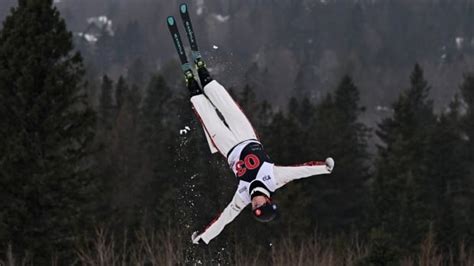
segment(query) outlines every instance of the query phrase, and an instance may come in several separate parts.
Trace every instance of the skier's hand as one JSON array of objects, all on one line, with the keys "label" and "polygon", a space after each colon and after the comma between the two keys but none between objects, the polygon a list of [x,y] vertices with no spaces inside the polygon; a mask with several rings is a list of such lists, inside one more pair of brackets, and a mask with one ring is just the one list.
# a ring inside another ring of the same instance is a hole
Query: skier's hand
[{"label": "skier's hand", "polygon": [[200,232],[196,231],[192,234],[191,238],[192,240],[193,245],[194,244],[199,244],[201,239],[202,242],[202,235],[198,233]]},{"label": "skier's hand", "polygon": [[325,161],[326,167],[329,172],[333,172],[332,171],[335,165],[335,163],[333,159],[334,158],[328,157]]}]

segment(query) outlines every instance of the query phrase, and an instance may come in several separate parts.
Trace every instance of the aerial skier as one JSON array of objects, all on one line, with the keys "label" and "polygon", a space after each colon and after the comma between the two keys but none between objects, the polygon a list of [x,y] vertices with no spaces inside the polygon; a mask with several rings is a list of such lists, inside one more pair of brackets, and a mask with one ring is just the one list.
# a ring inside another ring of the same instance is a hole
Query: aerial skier
[{"label": "aerial skier", "polygon": [[[197,244],[201,241],[207,244],[221,232],[227,224],[233,221],[246,206],[251,204],[253,216],[260,222],[269,222],[275,218],[279,209],[272,199],[272,195],[275,191],[291,181],[312,176],[331,173],[335,163],[333,159],[329,157],[324,161],[314,161],[295,166],[276,166],[265,152],[250,122],[242,111],[223,86],[211,77],[198,49],[186,4],[180,4],[180,12],[190,44],[192,53],[192,59],[196,66],[201,87],[196,80],[191,65],[187,60],[184,48],[176,24],[176,20],[171,16],[167,18],[167,23],[182,64],[182,68],[186,81],[186,85],[190,92],[192,106],[203,127],[207,141],[212,153],[219,152],[226,157],[230,167],[239,181],[237,190],[228,206],[202,231],[197,231],[192,234],[192,243]],[[222,119],[218,114],[217,110],[222,114]]]}]

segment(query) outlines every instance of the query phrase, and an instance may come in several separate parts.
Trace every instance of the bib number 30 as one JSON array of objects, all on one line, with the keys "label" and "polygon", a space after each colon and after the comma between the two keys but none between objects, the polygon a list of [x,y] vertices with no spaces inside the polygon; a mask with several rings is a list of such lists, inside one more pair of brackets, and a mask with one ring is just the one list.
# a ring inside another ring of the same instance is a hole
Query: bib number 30
[{"label": "bib number 30", "polygon": [[247,154],[249,155],[245,156],[244,160],[239,160],[236,164],[237,176],[240,177],[244,175],[247,171],[248,170],[253,170],[259,167],[260,165],[260,161],[258,157],[256,155],[252,154]]}]

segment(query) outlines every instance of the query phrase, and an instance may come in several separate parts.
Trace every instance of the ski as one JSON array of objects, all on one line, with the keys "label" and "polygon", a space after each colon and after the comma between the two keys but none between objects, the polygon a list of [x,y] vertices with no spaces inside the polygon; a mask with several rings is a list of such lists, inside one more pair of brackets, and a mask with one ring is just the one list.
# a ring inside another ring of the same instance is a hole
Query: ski
[{"label": "ski", "polygon": [[185,50],[177,27],[175,18],[172,16],[167,17],[167,22],[168,28],[172,37],[174,44],[179,56],[181,63],[181,67],[186,79],[190,79],[194,76],[192,71],[191,64],[188,62]]},{"label": "ski", "polygon": [[187,37],[191,47],[192,57],[192,58],[194,62],[198,68],[205,66],[205,65],[198,47],[196,39],[189,14],[187,4],[181,4],[180,7],[180,14],[183,22]]}]

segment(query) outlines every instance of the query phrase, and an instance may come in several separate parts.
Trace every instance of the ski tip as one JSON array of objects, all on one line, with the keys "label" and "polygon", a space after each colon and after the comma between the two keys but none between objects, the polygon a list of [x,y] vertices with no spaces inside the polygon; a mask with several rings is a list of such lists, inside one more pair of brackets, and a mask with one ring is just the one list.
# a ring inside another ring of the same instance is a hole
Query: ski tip
[{"label": "ski tip", "polygon": [[173,16],[169,16],[167,19],[167,22],[169,26],[173,26],[175,24],[175,20]]},{"label": "ski tip", "polygon": [[188,5],[184,3],[180,5],[180,12],[184,14],[185,13],[187,13],[188,7],[186,6]]}]

